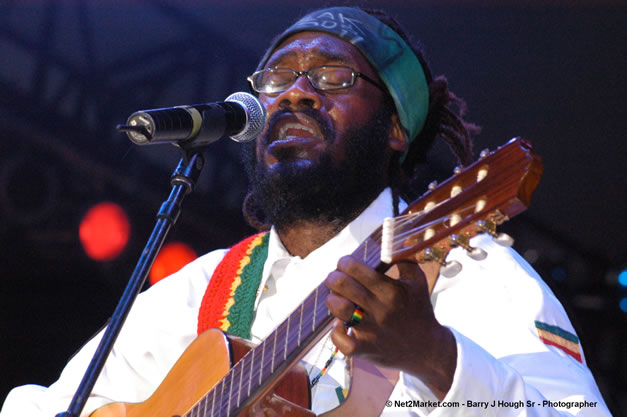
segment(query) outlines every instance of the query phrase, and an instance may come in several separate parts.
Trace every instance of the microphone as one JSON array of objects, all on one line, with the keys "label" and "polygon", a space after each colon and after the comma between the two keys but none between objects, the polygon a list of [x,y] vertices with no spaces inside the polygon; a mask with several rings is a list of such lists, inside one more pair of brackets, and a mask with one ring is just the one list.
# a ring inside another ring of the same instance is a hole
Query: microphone
[{"label": "microphone", "polygon": [[256,97],[248,93],[238,92],[227,97],[224,102],[220,102],[137,111],[128,118],[126,125],[116,125],[117,130],[124,131],[132,142],[138,145],[169,143],[179,144],[183,146],[200,146],[209,144],[227,136],[238,142],[247,142],[252,140],[262,132],[266,119],[266,112],[264,107]]}]

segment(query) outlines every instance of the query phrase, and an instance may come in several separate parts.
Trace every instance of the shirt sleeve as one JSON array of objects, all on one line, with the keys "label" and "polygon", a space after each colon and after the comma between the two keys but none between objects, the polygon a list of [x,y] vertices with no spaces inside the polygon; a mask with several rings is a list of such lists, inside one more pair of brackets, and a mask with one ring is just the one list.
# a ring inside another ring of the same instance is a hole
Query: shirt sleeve
[{"label": "shirt sleeve", "polygon": [[[568,416],[589,417],[612,416],[607,409],[590,373],[578,370],[571,364],[563,363],[556,355],[549,353],[497,360],[473,341],[451,328],[456,338],[458,353],[457,367],[452,386],[445,398],[441,402],[422,403],[420,408],[431,417],[450,416],[497,416],[501,417],[516,416],[547,416],[564,417]],[[410,397],[415,400],[425,400],[412,395],[422,384],[418,379],[402,372],[401,377]],[[525,377],[519,372],[525,372]]]},{"label": "shirt sleeve", "polygon": [[[146,400],[158,386],[176,361],[196,336],[197,317],[199,306],[213,271],[226,252],[221,250],[212,252],[198,259],[139,295],[110,354],[81,415],[87,416],[96,409],[113,401],[138,402]],[[9,393],[0,412],[0,417],[49,417],[66,410],[100,341],[103,330],[77,352],[63,370],[58,380],[49,387],[27,385],[15,388]]]},{"label": "shirt sleeve", "polygon": [[[437,319],[453,331],[457,346],[457,364],[452,386],[441,403],[418,403],[421,415],[427,413],[430,417],[453,416],[560,416],[597,417],[610,415],[591,373],[585,364],[583,352],[572,326],[562,306],[547,286],[526,262],[511,250],[480,239],[474,243],[490,253],[485,261],[471,261],[458,251],[451,252],[450,257],[463,263],[465,271],[456,278],[438,282],[432,298]],[[401,380],[405,387],[407,397],[416,400],[424,398],[424,384],[412,375],[401,373]]]}]

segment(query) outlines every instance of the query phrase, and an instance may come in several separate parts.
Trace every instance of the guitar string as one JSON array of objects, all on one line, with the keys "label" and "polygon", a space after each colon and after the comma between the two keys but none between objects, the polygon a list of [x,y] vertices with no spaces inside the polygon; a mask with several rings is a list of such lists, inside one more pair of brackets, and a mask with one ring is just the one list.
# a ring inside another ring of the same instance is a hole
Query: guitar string
[{"label": "guitar string", "polygon": [[[401,234],[395,235],[395,237],[400,236],[405,236],[408,234],[415,233],[416,231],[420,231],[439,222],[442,223],[447,221],[451,216],[447,216],[436,219],[431,222],[416,228],[410,229],[405,232]],[[410,215],[405,215],[403,220],[400,222],[395,222],[394,226],[394,230],[398,230],[404,226],[408,223],[415,221],[416,217],[406,218]],[[467,212],[472,211],[475,207],[475,205],[470,205],[465,207],[458,210],[455,214],[461,214],[459,215],[467,214]]]},{"label": "guitar string", "polygon": [[[428,211],[423,210],[394,217],[394,230],[398,230],[407,224],[407,223],[414,222],[417,218],[427,214],[432,210],[440,206],[451,199],[446,199],[430,207]],[[477,205],[472,204],[458,210],[457,214],[464,213],[475,208]],[[395,237],[401,236],[405,236],[409,233],[415,233],[417,229],[409,229],[406,233],[399,235],[395,235]],[[439,221],[446,221],[449,217],[443,218],[441,217],[439,220],[434,220],[433,225]]]},{"label": "guitar string", "polygon": [[[442,224],[449,220],[449,216],[444,218],[440,218],[428,223],[422,225],[418,227],[408,229],[399,234],[394,234],[392,241],[393,246],[393,253],[400,252],[406,248],[402,248],[398,250],[394,249],[399,246],[400,241],[404,241],[406,237],[422,232],[429,228],[433,227],[437,225]],[[465,215],[475,207],[469,206],[457,212],[456,214]],[[400,230],[404,224],[402,224],[397,227],[395,226],[394,230]]]}]

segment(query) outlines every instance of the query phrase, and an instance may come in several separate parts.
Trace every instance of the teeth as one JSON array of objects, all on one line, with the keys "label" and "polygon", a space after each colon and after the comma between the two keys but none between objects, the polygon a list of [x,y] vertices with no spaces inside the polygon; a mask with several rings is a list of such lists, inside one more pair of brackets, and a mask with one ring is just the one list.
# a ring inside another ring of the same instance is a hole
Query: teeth
[{"label": "teeth", "polygon": [[317,137],[317,135],[315,131],[311,128],[307,126],[297,123],[288,123],[281,127],[278,135],[278,139],[287,139],[295,137],[296,136],[292,136],[286,137],[286,134],[289,129],[297,129],[305,131],[309,133],[315,137]]}]

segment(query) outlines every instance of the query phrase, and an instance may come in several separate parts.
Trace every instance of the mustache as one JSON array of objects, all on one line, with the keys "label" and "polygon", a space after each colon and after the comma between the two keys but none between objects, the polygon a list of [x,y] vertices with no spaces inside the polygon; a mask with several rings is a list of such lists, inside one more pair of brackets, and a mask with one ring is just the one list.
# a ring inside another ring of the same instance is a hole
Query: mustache
[{"label": "mustache", "polygon": [[335,130],[332,121],[323,118],[320,112],[314,109],[308,108],[297,111],[286,109],[277,110],[268,120],[268,127],[263,138],[263,143],[266,144],[270,143],[270,135],[274,130],[276,123],[286,116],[299,113],[309,117],[319,124],[324,141],[335,141]]}]

